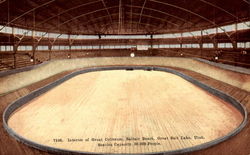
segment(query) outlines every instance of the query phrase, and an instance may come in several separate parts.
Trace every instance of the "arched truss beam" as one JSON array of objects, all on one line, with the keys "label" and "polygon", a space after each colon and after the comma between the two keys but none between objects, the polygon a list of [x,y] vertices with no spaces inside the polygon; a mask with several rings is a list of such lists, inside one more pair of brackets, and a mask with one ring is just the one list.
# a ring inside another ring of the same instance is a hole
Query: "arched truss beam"
[{"label": "arched truss beam", "polygon": [[[76,9],[80,7],[85,6],[99,2],[102,2],[99,0],[95,1],[92,2],[88,3],[87,3],[83,5],[79,5],[72,8],[70,8],[60,13],[45,20],[35,25],[38,26],[42,24],[45,23],[50,20],[59,16],[74,9]],[[188,23],[195,24],[191,22],[184,19],[168,13],[158,10],[151,8],[144,7],[144,9],[149,10],[163,14],[177,19],[182,21],[186,23]],[[88,14],[94,13],[100,11],[106,10],[111,8],[113,7],[108,7],[110,8],[106,8],[98,10],[91,12],[86,13],[86,14],[90,15]],[[135,8],[141,8],[141,6],[126,5],[124,6]],[[65,22],[69,23],[67,22],[69,22],[74,19],[71,19]],[[76,17],[73,18],[75,19],[80,17],[78,17],[78,16]],[[65,23],[61,23],[63,24],[59,24],[62,25],[67,23]],[[79,16],[84,16],[84,14],[83,14]],[[170,23],[172,22],[167,22]]]},{"label": "arched truss beam", "polygon": [[175,8],[176,8],[185,12],[187,12],[200,18],[214,25],[216,25],[216,23],[211,20],[210,20],[207,18],[199,14],[185,8],[172,4],[169,3],[156,0],[151,0],[149,1],[154,2],[160,4],[165,5]]},{"label": "arched truss beam", "polygon": [[97,1],[92,1],[88,3],[80,4],[82,5],[77,5],[61,12],[42,21],[35,25],[38,26],[47,22],[55,18],[57,18],[57,17],[62,15],[68,12],[79,8],[82,7],[86,6],[100,2],[102,1],[100,0],[95,0]]},{"label": "arched truss beam", "polygon": [[185,8],[172,4],[169,3],[156,0],[151,0],[149,1],[164,5],[179,9],[180,10],[187,12],[200,18],[214,25],[214,26],[219,28],[225,33],[232,43],[233,43],[233,41],[229,34],[223,29],[219,27],[219,25],[205,17],[194,12]]},{"label": "arched truss beam", "polygon": [[124,18],[123,13],[122,4],[122,0],[119,0],[119,12],[118,10],[119,14],[119,18],[118,16],[119,20],[118,33],[119,34],[122,28],[123,24],[123,19],[124,21],[123,16]]},{"label": "arched truss beam", "polygon": [[112,22],[112,18],[108,9],[104,1],[105,0],[102,0],[103,5],[106,10],[106,11],[109,16],[111,24]]},{"label": "arched truss beam", "polygon": [[247,0],[242,0],[245,2],[250,5],[250,2]]},{"label": "arched truss beam", "polygon": [[[77,19],[84,16],[92,14],[97,12],[102,11],[109,9],[117,8],[120,6],[115,6],[111,7],[105,8],[100,9],[90,12],[85,13],[77,16],[66,21],[58,25],[59,27],[65,24],[70,22],[75,19]],[[145,7],[143,8],[146,9],[162,13],[163,14],[176,18],[177,18],[183,21],[187,22],[189,22],[181,18],[170,14],[165,12],[149,8]],[[141,8],[141,6],[131,6],[129,7]],[[56,29],[54,28],[50,29],[48,30],[51,30]],[[149,16],[152,18],[153,18],[153,16]],[[175,24],[176,26],[180,26],[176,24]],[[155,19],[158,17],[154,17]],[[168,23],[170,23],[169,20]],[[125,5],[128,6],[130,5]],[[143,13],[142,15],[144,16]],[[191,23],[190,21],[189,23]],[[173,24],[175,23],[171,23]],[[194,24],[193,22],[192,24]]]},{"label": "arched truss beam", "polygon": [[[158,25],[151,24],[149,23],[142,22],[138,24],[141,24],[139,25],[144,25],[145,26],[158,28]],[[115,21],[112,23],[108,23],[100,25],[101,27],[105,26],[112,25],[119,23],[119,21]],[[133,22],[132,20],[132,22],[128,20],[125,20],[127,24],[137,24],[139,23],[137,22]]]},{"label": "arched truss beam", "polygon": [[[142,14],[142,15],[138,13],[134,13],[133,11],[132,15],[140,16],[154,19],[159,20],[162,22],[168,23],[170,24],[178,27],[180,25],[171,22],[165,19],[160,18],[148,15]],[[88,22],[82,23],[80,24],[83,26],[85,26],[94,21],[109,17],[108,15],[103,15],[105,16],[102,16],[90,19]],[[119,15],[119,13],[118,13],[114,13],[109,15],[114,16]],[[126,13],[129,14],[131,13]]]},{"label": "arched truss beam", "polygon": [[[101,27],[99,32],[95,32],[94,30],[89,30],[96,33],[105,33],[106,30],[113,25],[118,24],[119,24],[119,23],[118,19],[117,21],[113,21],[112,23],[101,24],[100,27]],[[157,28],[159,27],[157,26],[152,24],[141,22],[140,25],[144,25],[146,27],[151,27],[156,29]],[[139,23],[135,22],[132,22],[128,20],[126,20],[126,23],[129,24],[134,24],[134,25]],[[83,33],[81,31],[77,31],[79,33]],[[106,17],[108,17],[107,14]],[[137,28],[132,28],[135,29]]]},{"label": "arched truss beam", "polygon": [[[74,7],[68,9],[62,12],[61,12],[58,14],[46,19],[47,20],[44,20],[41,22],[35,25],[38,26],[42,24],[46,23],[46,22],[51,20],[68,12],[75,9],[85,6],[97,3],[103,1],[101,0],[95,0],[97,1],[93,1],[85,4],[78,5]],[[195,24],[189,21],[179,17],[172,14],[167,13],[156,9],[150,8],[144,6],[144,9],[149,10],[163,14],[177,19],[182,21],[186,23],[188,23]],[[124,6],[135,8],[143,8],[140,6],[126,5]],[[109,9],[104,6],[107,11]],[[102,11],[104,10],[102,9],[101,9]]]},{"label": "arched truss beam", "polygon": [[[79,16],[75,16],[75,17],[65,21],[59,24],[58,27],[59,27],[70,22],[74,20],[88,15],[93,14],[97,12],[103,11],[107,9],[119,8],[118,7],[120,6],[114,6],[112,7],[104,8],[93,11],[78,15]],[[56,28],[54,27],[50,29],[48,30],[53,30]]]},{"label": "arched truss beam", "polygon": [[[187,23],[194,24],[194,23],[189,21],[182,18],[169,13],[166,13],[166,12],[151,8],[145,7],[143,8],[146,10],[152,11],[163,14],[167,16],[169,16],[184,22]],[[126,5],[124,6],[135,8],[139,8],[140,10],[141,6]]]},{"label": "arched truss beam", "polygon": [[7,1],[5,0],[1,0],[0,3],[1,4]]},{"label": "arched truss beam", "polygon": [[138,22],[137,27],[138,29],[138,24],[141,22],[142,16],[144,9],[144,8],[146,4],[147,0],[144,0],[143,4],[141,8],[141,12],[140,13]]},{"label": "arched truss beam", "polygon": [[216,5],[205,0],[199,0],[202,2],[213,7],[218,9],[228,14],[233,17],[237,20],[238,20],[238,17],[226,10]]},{"label": "arched truss beam", "polygon": [[[58,25],[59,28],[60,26],[70,22],[73,20],[86,16],[94,13],[108,9],[118,8],[120,6],[112,6],[114,7],[105,8],[101,9],[86,13],[79,15],[64,22]],[[166,20],[164,20],[160,18],[155,17],[147,15],[141,15],[149,18],[152,18],[167,22],[173,24],[171,25],[180,26],[174,23],[172,23]],[[54,26],[52,29],[48,29],[51,30],[55,29],[55,28]],[[135,13],[133,13],[136,15],[139,15]]]},{"label": "arched truss beam", "polygon": [[[104,5],[106,4],[102,1],[104,0],[95,0],[97,1],[93,1],[85,4],[78,5],[74,7],[68,9],[62,12],[61,12],[58,14],[44,20],[37,24],[35,25],[38,26],[39,26],[51,20],[68,12],[75,9],[85,6],[93,4],[100,2],[103,2]],[[37,7],[30,10],[17,17],[11,21],[6,24],[6,26],[11,23],[27,14],[31,12],[36,10],[37,9],[49,4],[55,1],[56,0],[52,0],[50,1],[45,3],[38,6]],[[151,8],[148,8],[144,6],[144,8],[142,9],[141,14],[142,14],[143,9],[149,10],[164,14],[165,15],[170,16],[174,18],[178,19],[185,22],[191,23],[193,24],[192,22],[185,20],[184,19],[173,15],[162,11]],[[134,8],[141,8],[143,7],[139,6],[126,5],[126,6]],[[98,11],[102,11],[105,9],[101,9],[99,10],[95,10]],[[107,8],[104,6],[107,11],[110,7],[108,8]],[[76,17],[72,19],[69,20],[72,20],[76,18]],[[63,23],[59,25],[65,24]],[[91,12],[93,13],[96,11]],[[69,21],[68,19],[67,23]],[[89,12],[88,14],[90,14]],[[168,23],[170,23],[169,21]]]},{"label": "arched truss beam", "polygon": [[[242,20],[238,18],[238,17],[226,10],[216,5],[205,0],[199,0],[202,2],[216,8],[228,14],[234,18],[235,18],[237,22],[240,21],[242,22]],[[242,1],[246,1],[249,5],[250,3],[250,1],[244,0]],[[223,31],[225,32],[224,29]]]},{"label": "arched truss beam", "polygon": [[[164,2],[163,2],[156,0],[150,0],[150,1],[158,3],[165,5],[167,5],[190,13],[203,19],[204,20],[209,21],[207,22],[211,23],[217,27],[219,27],[217,24],[210,20],[206,18],[205,17],[191,11],[187,9],[183,8],[182,7],[171,4]],[[36,10],[37,9],[47,5],[55,1],[56,0],[51,0],[32,9],[20,15],[9,22],[4,26],[6,26],[11,23],[22,17],[27,14],[31,12]],[[80,7],[83,6],[99,2],[101,2],[101,0],[97,0],[97,1],[90,2],[85,4],[79,5],[72,8],[70,8],[60,13],[45,20],[40,23],[39,24],[47,22],[47,21],[52,19],[65,13],[69,11]],[[59,24],[61,25],[65,24],[75,19],[80,17],[81,16],[85,16],[83,15],[94,13],[100,11],[104,11],[102,10],[106,9],[106,10],[114,7],[108,7],[110,8],[106,8],[94,11],[86,13],[87,14],[83,14],[79,16],[78,16],[66,21],[66,22]],[[181,18],[167,13],[163,11],[156,10],[151,8],[144,7],[144,9],[146,9],[162,13],[173,17],[183,21],[188,22],[187,20]],[[142,8],[142,6],[129,6],[132,7]],[[222,29],[227,35],[231,40],[231,37]],[[249,5],[249,2],[245,0],[242,0],[248,3]],[[205,2],[207,2],[204,0],[199,0]],[[225,13],[226,10],[223,9]],[[218,5],[217,8],[219,9]],[[130,5],[125,5],[128,6]],[[222,9],[221,7],[220,10]]]},{"label": "arched truss beam", "polygon": [[[119,24],[119,21],[112,21],[114,22],[100,25],[100,26],[103,27],[101,30],[102,33],[105,27],[107,31],[107,26],[110,27],[115,24]],[[158,26],[152,24],[141,22],[140,25],[145,25],[143,26],[158,28]],[[126,23],[129,24],[134,24],[134,25],[139,23],[137,22],[133,22],[126,20]]]},{"label": "arched truss beam", "polygon": [[27,11],[20,15],[16,17],[10,21],[7,22],[7,24],[5,24],[5,26],[0,29],[0,30],[7,26],[8,25],[12,23],[18,19],[28,14],[29,13],[34,11],[38,9],[51,3],[55,1],[56,0],[51,0],[38,6],[28,11]]}]

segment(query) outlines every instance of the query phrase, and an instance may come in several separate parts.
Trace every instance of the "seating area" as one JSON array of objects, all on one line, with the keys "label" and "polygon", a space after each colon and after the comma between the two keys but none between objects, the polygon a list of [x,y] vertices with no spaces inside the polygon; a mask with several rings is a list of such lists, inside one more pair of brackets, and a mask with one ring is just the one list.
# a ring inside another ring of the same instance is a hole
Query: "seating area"
[{"label": "seating area", "polygon": [[22,54],[17,54],[16,57],[16,68],[20,68],[33,65],[34,64],[32,58],[28,55],[24,54],[26,55]]},{"label": "seating area", "polygon": [[123,49],[124,50],[110,49],[104,50],[73,50],[70,52],[67,50],[63,51],[57,50],[59,51],[35,51],[35,59],[33,59],[33,53],[27,51],[23,52],[19,52],[15,54],[13,53],[5,53],[0,55],[0,71],[3,71],[30,66],[35,64],[39,64],[45,61],[55,60],[60,59],[70,59],[92,57],[129,57],[131,52],[135,53],[135,57],[147,56],[151,56],[176,57],[197,57],[211,61],[219,62],[220,63],[224,63],[236,66],[240,66],[248,68],[250,67],[249,63],[248,63],[250,59],[250,55],[248,54],[243,55],[243,54],[237,51],[236,52],[232,51],[222,51],[206,50],[202,51],[197,49],[196,50],[192,49],[190,50],[186,49],[186,50],[175,49],[169,50],[171,49],[153,49],[145,51],[145,50],[139,51],[141,50],[134,51]]},{"label": "seating area", "polygon": [[49,61],[50,59],[50,55],[49,51],[37,51],[35,54],[35,58],[40,62]]},{"label": "seating area", "polygon": [[17,53],[15,54],[5,54],[1,55],[0,60],[0,71],[5,71],[13,69],[21,68],[34,65],[34,64],[38,64],[44,62],[39,59],[36,58],[35,61],[35,63],[33,57],[31,53]]},{"label": "seating area", "polygon": [[14,69],[14,59],[13,55],[0,55],[1,56],[0,59],[0,71],[4,71]]}]

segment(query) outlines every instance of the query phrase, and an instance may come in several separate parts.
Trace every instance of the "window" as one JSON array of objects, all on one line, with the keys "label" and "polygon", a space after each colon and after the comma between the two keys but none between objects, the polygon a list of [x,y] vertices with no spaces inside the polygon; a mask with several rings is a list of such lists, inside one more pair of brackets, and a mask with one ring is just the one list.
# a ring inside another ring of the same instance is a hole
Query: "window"
[{"label": "window", "polygon": [[188,32],[184,32],[186,33],[182,33],[182,37],[193,37],[192,33]]},{"label": "window", "polygon": [[153,45],[152,48],[159,48],[159,45]]},{"label": "window", "polygon": [[201,36],[201,31],[192,31],[194,32],[189,32],[194,36]]},{"label": "window", "polygon": [[162,46],[165,46],[165,48],[170,48],[170,45],[168,44],[166,44]]},{"label": "window", "polygon": [[233,48],[233,47],[232,43],[218,43],[218,48]]},{"label": "window", "polygon": [[210,28],[212,29],[208,29],[201,31],[203,32],[203,36],[204,35],[216,34],[216,28]]},{"label": "window", "polygon": [[129,49],[133,47],[132,45],[126,45],[126,48]]},{"label": "window", "polygon": [[231,24],[233,25],[229,25],[223,26],[218,28],[218,33],[221,33],[235,31],[236,29],[236,24]]},{"label": "window", "polygon": [[60,50],[60,46],[59,46],[55,45],[57,46],[52,46],[52,50]]},{"label": "window", "polygon": [[41,51],[45,50],[49,50],[48,46],[37,46],[37,50],[41,50]]},{"label": "window", "polygon": [[212,43],[203,43],[203,48],[214,48],[214,44]]},{"label": "window", "polygon": [[87,46],[87,49],[93,49],[93,46]]},{"label": "window", "polygon": [[13,46],[6,45],[8,46],[4,46],[6,47],[6,51],[13,51]]},{"label": "window", "polygon": [[32,36],[32,30],[28,30],[19,28],[14,28],[14,34],[23,35],[28,36]]},{"label": "window", "polygon": [[121,46],[119,45],[115,45],[114,48],[117,49],[121,49]]},{"label": "window", "polygon": [[157,39],[166,38],[176,38],[176,36],[172,34],[156,34],[158,35],[154,35],[153,38]]},{"label": "window", "polygon": [[92,46],[92,49],[99,49],[99,46],[95,45],[97,46]]},{"label": "window", "polygon": [[191,47],[194,48],[200,48],[200,45],[198,44],[191,44]]},{"label": "window", "polygon": [[109,45],[105,45],[104,44],[103,49],[110,49],[110,46]]},{"label": "window", "polygon": [[238,23],[237,26],[237,30],[243,30],[250,29],[250,22],[244,22],[242,23]]},{"label": "window", "polygon": [[237,44],[237,48],[245,48],[245,43],[243,42],[238,42]]},{"label": "window", "polygon": [[237,44],[237,48],[250,48],[250,42],[238,42]]},{"label": "window", "polygon": [[69,35],[68,37],[68,34],[62,34],[57,38],[64,39],[68,39]]},{"label": "window", "polygon": [[0,26],[0,32],[3,33],[12,34],[12,27],[4,26]]},{"label": "window", "polygon": [[181,33],[174,33],[173,36],[174,34],[175,38],[180,38],[181,37]]},{"label": "window", "polygon": [[7,45],[5,46],[0,46],[0,51],[13,51],[13,46]]},{"label": "window", "polygon": [[182,44],[182,48],[200,48],[200,45],[198,44]]},{"label": "window", "polygon": [[171,44],[170,43],[169,48],[180,48],[181,47],[180,44]]},{"label": "window", "polygon": [[75,50],[79,50],[83,48],[80,46],[71,46],[71,49]]},{"label": "window", "polygon": [[137,50],[148,50],[149,46],[150,45],[137,45]]},{"label": "window", "polygon": [[122,49],[126,49],[127,47],[127,45],[119,45],[119,48]]},{"label": "window", "polygon": [[48,33],[46,32],[35,31],[34,33],[36,33],[34,35],[38,37],[44,37],[48,38]]},{"label": "window", "polygon": [[102,35],[101,38],[104,39],[150,39],[150,35]]},{"label": "window", "polygon": [[64,46],[65,51],[66,50],[69,50],[71,48],[68,46]]},{"label": "window", "polygon": [[159,48],[167,48],[166,45],[159,45]]},{"label": "window", "polygon": [[55,33],[50,33],[48,34],[49,38],[56,38],[61,34]]},{"label": "window", "polygon": [[77,39],[99,39],[99,36],[97,35],[77,35],[79,36],[74,36],[76,40]]},{"label": "window", "polygon": [[55,46],[55,49],[60,50],[69,50],[69,46],[64,46],[60,45],[62,46]]},{"label": "window", "polygon": [[245,44],[245,48],[250,48],[250,42],[246,42]]},{"label": "window", "polygon": [[6,51],[6,47],[4,46],[0,46],[0,51]]},{"label": "window", "polygon": [[79,36],[77,35],[70,35],[70,37],[69,35],[70,39],[75,39]]},{"label": "window", "polygon": [[31,51],[32,50],[32,46],[18,46],[17,50],[20,51]]}]

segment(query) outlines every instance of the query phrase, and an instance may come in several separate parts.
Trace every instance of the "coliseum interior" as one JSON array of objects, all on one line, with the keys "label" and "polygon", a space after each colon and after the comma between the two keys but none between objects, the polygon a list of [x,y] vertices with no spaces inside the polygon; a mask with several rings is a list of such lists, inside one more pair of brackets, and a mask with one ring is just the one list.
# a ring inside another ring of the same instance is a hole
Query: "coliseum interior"
[{"label": "coliseum interior", "polygon": [[229,1],[211,0],[78,0],[71,1],[63,0],[0,0],[0,112],[1,116],[0,127],[0,154],[6,155],[27,154],[39,154],[43,155],[56,154],[145,154],[226,155],[250,155],[250,126],[249,122],[250,100],[250,0],[233,0]]}]

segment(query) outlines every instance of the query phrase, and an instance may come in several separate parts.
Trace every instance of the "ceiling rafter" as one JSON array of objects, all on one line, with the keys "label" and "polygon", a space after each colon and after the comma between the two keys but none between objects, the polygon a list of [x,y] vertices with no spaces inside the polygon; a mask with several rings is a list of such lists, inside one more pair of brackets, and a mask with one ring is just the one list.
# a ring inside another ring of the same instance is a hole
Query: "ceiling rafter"
[{"label": "ceiling rafter", "polygon": [[[110,24],[111,23],[109,23],[101,25],[101,27],[105,27],[109,26],[109,27],[115,24],[118,24],[119,22],[120,21],[116,21]],[[148,26],[152,27],[157,28],[158,26],[152,24],[146,23],[141,22],[140,25]],[[134,25],[138,23],[139,22],[132,22],[127,20],[127,22],[125,23],[130,24],[134,24]],[[100,30],[103,31],[103,29]]]},{"label": "ceiling rafter", "polygon": [[[165,19],[161,18],[148,15],[144,14],[142,15],[141,16],[151,18],[165,22],[171,24],[175,26],[179,26],[180,25],[171,22]],[[102,16],[95,18],[90,19],[88,22],[84,23],[83,24],[82,22],[83,26],[85,26],[92,22],[100,19],[107,18],[108,16],[109,15],[105,15],[103,16]],[[112,13],[114,14],[109,14],[112,16],[119,15],[119,13]],[[141,15],[139,13],[132,13],[134,15],[140,16]],[[127,13],[127,14],[131,14],[131,13]]]},{"label": "ceiling rafter", "polygon": [[101,0],[97,0],[95,1],[94,1],[86,3],[79,5],[75,5],[77,6],[72,7],[61,12],[60,13],[50,17],[51,18],[48,18],[38,23],[37,26],[41,25],[47,22],[48,21],[49,21],[59,16],[61,16],[61,15],[66,13],[72,10],[74,10],[81,7],[93,4],[100,2],[101,2]]},{"label": "ceiling rafter", "polygon": [[[68,9],[56,15],[46,19],[47,20],[44,20],[41,22],[35,25],[38,26],[42,24],[45,23],[50,20],[57,17],[70,11],[81,7],[89,5],[100,2],[102,1],[104,4],[104,1],[102,0],[99,0],[91,2],[85,4],[79,5],[76,6]],[[181,18],[170,14],[162,11],[151,8],[144,7],[146,6],[144,5],[143,4],[143,8],[141,12],[142,15],[143,10],[144,8],[145,9],[157,12],[173,17],[186,22],[190,22],[188,21],[187,21]],[[135,7],[133,8],[142,8],[141,6],[133,6],[125,5],[131,7],[131,8]],[[141,14],[140,17],[139,21],[141,20],[141,16],[142,16]],[[112,19],[110,15],[110,13],[108,13],[111,19]],[[108,8],[104,8],[107,10],[108,12]],[[170,22],[173,24],[175,23]],[[147,0],[143,1],[146,2],[146,1]],[[103,5],[107,6],[105,4]],[[101,10],[103,10],[102,8]],[[170,23],[169,21],[168,23]],[[60,25],[62,25],[61,23]],[[151,17],[152,19],[152,16]]]},{"label": "ceiling rafter", "polygon": [[[152,25],[154,27],[158,27],[156,25],[152,24],[145,23],[141,22],[140,25],[149,25],[147,26]],[[138,22],[131,22],[131,21],[127,24],[132,24],[130,23],[135,24]],[[109,23],[107,23],[100,26],[106,25],[109,25]],[[114,14],[118,15],[118,13],[115,13],[110,15],[116,15]],[[115,21],[114,23],[119,23],[119,21]],[[86,27],[84,26],[88,25],[90,24],[88,24],[86,24],[82,26]],[[104,16],[102,17],[109,17],[106,15]],[[127,19],[127,21],[128,21],[128,20]],[[113,25],[114,25],[114,24],[113,23]]]},{"label": "ceiling rafter", "polygon": [[5,0],[1,0],[0,3],[1,4],[7,1]]},{"label": "ceiling rafter", "polygon": [[[111,9],[116,8],[119,6],[114,6],[112,7],[104,8],[89,12],[73,17],[75,18],[70,18],[70,19],[63,22],[58,25],[59,27],[70,22],[74,20],[88,15],[93,14],[97,12],[103,11],[107,9]],[[55,27],[51,29],[49,30],[54,30],[55,28]]]},{"label": "ceiling rafter", "polygon": [[247,0],[242,0],[245,2],[250,5],[250,2]]},{"label": "ceiling rafter", "polygon": [[[156,12],[169,16],[182,21],[186,23],[195,24],[193,22],[186,20],[182,18],[169,13],[166,13],[166,12],[151,8],[145,7],[143,8],[146,10],[152,11]],[[134,8],[141,8],[141,6],[136,6],[126,5],[126,6]]]},{"label": "ceiling rafter", "polygon": [[[133,4],[133,0],[130,0],[130,5],[132,6],[128,8],[130,8],[130,15],[131,23],[133,20],[133,13],[132,15],[133,11],[132,4]],[[134,25],[130,24],[130,27],[131,31],[130,31],[132,34],[132,26]],[[126,5],[125,6],[126,8]]]},{"label": "ceiling rafter", "polygon": [[214,25],[216,25],[216,23],[201,15],[185,8],[172,4],[169,3],[156,0],[150,0],[151,2],[155,2],[156,3],[165,5],[176,8],[183,11],[187,12],[200,18]]},{"label": "ceiling rafter", "polygon": [[[159,32],[165,33],[178,31],[182,32],[194,30],[200,30],[210,28],[216,28],[222,31],[230,40],[234,38],[231,33],[224,30],[223,26],[232,23],[245,22],[248,18],[246,8],[250,4],[250,0],[234,0],[235,7],[239,6],[240,8],[235,12],[229,8],[230,3],[224,5],[221,3],[216,3],[220,0],[213,1],[207,0],[197,0],[192,3],[190,0],[190,7],[183,1],[176,3],[174,1],[162,0],[141,0],[136,3],[131,2],[134,0],[124,0],[122,7],[123,11],[122,15],[124,15],[122,19],[128,18],[131,22],[136,23],[137,21],[137,25],[131,24],[132,25],[125,24],[127,25],[120,29],[129,30],[129,27],[135,29],[141,21],[151,24],[158,25]],[[95,28],[90,26],[93,29],[98,29],[99,25],[94,22],[101,24],[111,22],[118,19],[115,13],[118,13],[118,9],[112,9],[110,8],[118,6],[118,1],[104,0],[91,0],[71,2],[69,1],[65,1],[65,5],[69,7],[62,7],[61,12],[57,12],[54,10],[49,11],[50,16],[48,16],[47,11],[54,7],[60,7],[61,3],[56,0],[45,0],[41,3],[39,3],[35,0],[31,0],[26,5],[14,6],[11,7],[12,10],[16,9],[17,11],[12,13],[11,19],[5,19],[6,14],[2,14],[4,27],[1,27],[1,29],[7,26],[26,28],[30,30],[37,30],[49,32],[70,33],[74,33],[81,29],[70,23],[75,23],[78,25],[84,25],[90,23]],[[210,14],[204,11],[213,8],[222,13],[226,18],[215,16],[209,16]],[[2,6],[4,13],[9,9],[4,5]],[[195,9],[194,10],[196,4],[204,4]],[[56,17],[60,17],[62,19],[57,23]],[[189,14],[190,19],[186,16],[182,16],[182,14]],[[31,14],[39,14],[38,18]],[[15,4],[22,4],[18,0]],[[128,33],[138,33],[135,31],[131,31]],[[120,21],[120,25],[122,25],[122,21]],[[179,12],[174,12],[175,9]],[[100,22],[95,20],[100,19]],[[157,30],[151,33],[158,32]],[[85,27],[82,29],[89,29]],[[121,9],[121,3],[119,3]],[[43,12],[37,12],[41,10]],[[90,21],[95,21],[91,23]]]},{"label": "ceiling rafter", "polygon": [[[143,15],[144,8],[146,4],[147,0],[144,0],[143,4],[141,8],[140,16],[139,17],[138,24],[140,23],[142,18],[142,13]],[[138,25],[137,26],[138,29]]]},{"label": "ceiling rafter", "polygon": [[[158,10],[151,8],[144,7],[145,10],[153,11],[159,13],[163,14],[167,16],[169,16],[173,18],[177,19],[185,23],[188,23],[193,25],[196,24],[188,20],[186,20],[184,19],[169,13],[168,13]],[[128,4],[128,7],[141,8],[141,6],[129,6]],[[161,26],[161,29],[163,26],[165,25]]]},{"label": "ceiling rafter", "polygon": [[216,8],[228,14],[236,19],[238,19],[238,17],[226,10],[212,3],[205,0],[199,0],[202,2]]},{"label": "ceiling rafter", "polygon": [[47,5],[55,1],[56,0],[51,0],[47,2],[37,6],[37,7],[34,8],[28,11],[27,11],[20,15],[16,17],[10,21],[7,22],[4,27],[3,26],[0,30],[7,26],[8,25],[12,23],[18,19],[24,16],[33,11],[35,11],[35,10]]},{"label": "ceiling rafter", "polygon": [[112,22],[112,18],[108,9],[104,1],[105,0],[102,0],[103,5],[106,10],[106,11],[109,16],[111,24]]},{"label": "ceiling rafter", "polygon": [[[152,16],[150,15],[142,14],[134,13],[134,15],[137,15],[141,17],[139,18],[146,17],[159,20],[161,21],[165,21],[163,22],[168,23],[175,26],[179,27],[179,25],[168,20],[157,17]],[[138,22],[139,23],[142,21]]]},{"label": "ceiling rafter", "polygon": [[122,28],[122,23],[123,25],[122,21],[123,23],[122,17],[123,19],[122,3],[122,0],[119,0],[119,21],[118,32],[119,34]]},{"label": "ceiling rafter", "polygon": [[219,27],[219,25],[205,17],[194,12],[185,8],[172,4],[169,3],[156,0],[151,0],[149,1],[154,2],[156,3],[165,5],[179,9],[194,15],[202,19],[207,21],[208,22],[212,24],[216,27],[220,28],[226,35],[230,40],[233,44],[233,41],[230,35],[223,29]]}]

